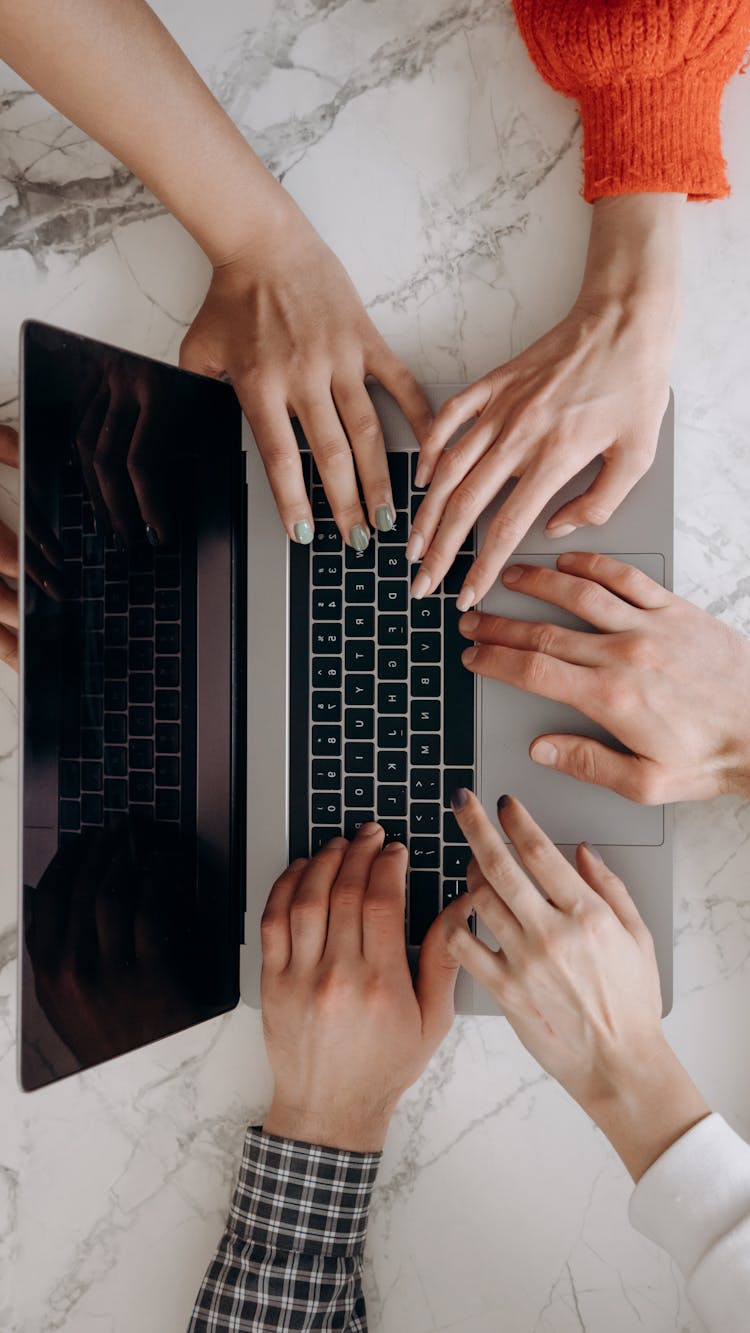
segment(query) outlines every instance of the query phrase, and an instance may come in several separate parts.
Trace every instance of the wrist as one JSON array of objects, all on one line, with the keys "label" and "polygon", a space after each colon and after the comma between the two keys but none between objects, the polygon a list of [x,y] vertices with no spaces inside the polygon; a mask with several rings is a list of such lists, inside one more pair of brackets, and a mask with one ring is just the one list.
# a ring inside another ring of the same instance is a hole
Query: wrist
[{"label": "wrist", "polygon": [[639,322],[661,339],[676,332],[680,300],[680,249],[684,196],[670,194],[643,194],[598,200],[592,207],[592,223],[586,265],[578,300],[580,306],[593,309],[620,309],[625,316]]},{"label": "wrist", "polygon": [[391,1109],[380,1108],[373,1110],[327,1107],[320,1111],[294,1106],[275,1098],[262,1125],[264,1132],[278,1137],[340,1150],[365,1153],[382,1151],[391,1114]]}]

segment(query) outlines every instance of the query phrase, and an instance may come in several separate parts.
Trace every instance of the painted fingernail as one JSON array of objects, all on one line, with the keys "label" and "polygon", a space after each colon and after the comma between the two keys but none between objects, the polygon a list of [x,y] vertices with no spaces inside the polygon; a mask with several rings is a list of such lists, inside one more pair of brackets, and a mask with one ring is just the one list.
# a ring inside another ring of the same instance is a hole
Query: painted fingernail
[{"label": "painted fingernail", "polygon": [[456,810],[462,810],[466,805],[468,800],[469,792],[465,787],[460,787],[453,790],[450,794],[450,804]]},{"label": "painted fingernail", "polygon": [[426,464],[420,462],[415,470],[414,483],[417,488],[424,488],[427,484],[429,476],[429,470]]},{"label": "painted fingernail", "polygon": [[146,524],[145,531],[146,538],[151,547],[154,548],[158,547],[159,543],[159,538],[156,529],[150,524]]},{"label": "painted fingernail", "polygon": [[459,612],[465,612],[471,609],[477,599],[474,588],[469,585],[463,588],[456,600],[456,607]]},{"label": "painted fingernail", "polygon": [[462,615],[458,627],[460,632],[470,637],[479,625],[481,620],[479,613],[473,611]]},{"label": "painted fingernail", "polygon": [[430,576],[426,571],[420,570],[416,576],[412,584],[411,591],[412,596],[418,600],[424,597],[429,590],[430,586]]},{"label": "painted fingernail", "polygon": [[585,847],[592,857],[601,862],[604,860],[599,850],[587,841],[584,841],[581,845]]},{"label": "painted fingernail", "polygon": [[505,809],[509,805],[511,797],[506,794],[504,794],[497,798],[497,807],[498,813]]},{"label": "painted fingernail", "polygon": [[560,539],[568,536],[576,531],[576,525],[572,524],[563,524],[555,527],[548,526],[545,531],[547,536],[554,539]]},{"label": "painted fingernail", "polygon": [[379,532],[391,532],[395,526],[395,514],[390,504],[384,504],[377,507],[375,513],[375,525]]},{"label": "painted fingernail", "polygon": [[424,538],[419,532],[413,531],[408,540],[406,548],[406,554],[407,560],[411,563],[417,562],[421,557],[424,547]]},{"label": "painted fingernail", "polygon": [[557,747],[550,742],[543,740],[538,742],[531,748],[530,755],[533,761],[545,766],[554,766],[558,759],[558,752]]},{"label": "painted fingernail", "polygon": [[475,645],[464,650],[461,655],[462,663],[467,666],[471,664],[475,659],[477,655],[478,649]]},{"label": "painted fingernail", "polygon": [[294,531],[295,537],[298,543],[304,545],[308,545],[312,543],[314,535],[314,528],[313,523],[306,519],[298,522],[294,525]]},{"label": "painted fingernail", "polygon": [[518,582],[522,576],[523,570],[521,566],[516,565],[512,565],[505,570],[502,577],[505,584],[514,584]]},{"label": "painted fingernail", "polygon": [[368,547],[370,539],[369,532],[360,524],[356,524],[351,528],[349,536],[350,543],[353,549],[359,552],[364,551]]}]

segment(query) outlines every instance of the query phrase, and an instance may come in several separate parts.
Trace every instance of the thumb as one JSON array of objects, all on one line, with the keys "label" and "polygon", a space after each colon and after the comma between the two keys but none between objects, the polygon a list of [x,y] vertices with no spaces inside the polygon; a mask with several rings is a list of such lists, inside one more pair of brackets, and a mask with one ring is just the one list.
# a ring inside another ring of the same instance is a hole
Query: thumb
[{"label": "thumb", "polygon": [[651,760],[614,750],[598,741],[574,735],[544,735],[532,741],[529,751],[531,759],[538,764],[564,772],[582,782],[607,788],[632,801],[644,804],[661,804],[665,796],[658,786],[657,767]]},{"label": "thumb", "polygon": [[654,456],[655,448],[649,450],[629,448],[619,444],[609,456],[604,456],[602,467],[594,480],[587,490],[563,506],[548,520],[545,531],[546,535],[553,538],[566,536],[576,528],[591,525],[599,526],[607,521],[650,466]]},{"label": "thumb", "polygon": [[[451,1028],[455,1016],[454,1001],[455,986],[460,966],[449,949],[450,931],[447,926],[446,916],[444,912],[433,922],[421,946],[418,975],[415,984],[416,995],[422,1014],[422,1022],[424,1037],[432,1044],[437,1045]],[[450,919],[455,922],[455,912]],[[467,899],[467,915],[470,910]]]}]

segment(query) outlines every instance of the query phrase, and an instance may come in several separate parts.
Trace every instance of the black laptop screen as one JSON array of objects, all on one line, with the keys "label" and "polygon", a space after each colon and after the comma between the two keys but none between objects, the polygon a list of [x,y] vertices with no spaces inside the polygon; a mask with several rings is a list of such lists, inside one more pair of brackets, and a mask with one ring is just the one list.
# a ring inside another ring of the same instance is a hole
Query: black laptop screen
[{"label": "black laptop screen", "polygon": [[241,761],[235,750],[242,732],[240,654],[231,650],[241,641],[242,491],[239,408],[229,387],[47,326],[29,324],[24,329],[22,450],[25,553],[23,648],[23,929],[21,1082],[29,1090],[211,1017],[237,1002],[239,892],[242,871],[236,815],[241,806]]}]

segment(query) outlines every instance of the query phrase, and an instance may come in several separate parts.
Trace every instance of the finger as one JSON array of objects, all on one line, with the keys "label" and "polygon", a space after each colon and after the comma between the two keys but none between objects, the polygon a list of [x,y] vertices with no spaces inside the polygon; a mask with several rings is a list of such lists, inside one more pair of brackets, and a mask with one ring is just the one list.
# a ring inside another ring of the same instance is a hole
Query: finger
[{"label": "finger", "polygon": [[333,381],[333,394],[337,409],[349,439],[366,503],[370,524],[379,531],[387,532],[392,530],[396,522],[386,451],[381,427],[375,409],[360,377],[350,376],[347,380]]},{"label": "finger", "polygon": [[558,562],[564,561],[558,570],[531,565],[513,564],[503,572],[503,585],[511,590],[557,606],[570,612],[601,631],[616,632],[632,628],[639,622],[631,606],[595,581],[583,576],[569,573],[567,564],[561,555]]},{"label": "finger", "polygon": [[290,865],[274,883],[268,897],[261,921],[261,932],[263,968],[275,974],[283,972],[290,962],[292,945],[291,940],[290,909],[299,885],[300,880],[309,863],[304,859],[298,859]]},{"label": "finger", "polygon": [[[423,1036],[429,1045],[433,1047],[440,1042],[451,1028],[455,1015],[454,997],[459,968],[459,962],[449,946],[449,933],[444,922],[439,916],[432,924],[425,937],[421,947],[415,989],[422,1016],[422,1028]],[[470,910],[461,915],[461,929],[468,935],[465,925]]]},{"label": "finger", "polygon": [[385,832],[377,823],[364,824],[350,844],[331,892],[326,954],[332,957],[361,957],[363,946],[363,901],[373,865],[382,848]]},{"label": "finger", "polygon": [[463,895],[444,910],[430,930],[440,930],[443,934],[446,948],[457,964],[462,967],[490,994],[502,1005],[502,1001],[509,974],[509,966],[502,954],[497,953],[479,939],[467,928],[466,921],[472,910],[471,903],[467,901],[467,895]]},{"label": "finger", "polygon": [[483,378],[452,397],[442,406],[421,444],[419,465],[416,475],[416,484],[421,487],[429,483],[437,461],[450,440],[463,425],[473,417],[477,417],[483,412],[491,397],[492,387],[488,378]]},{"label": "finger", "polygon": [[624,884],[606,865],[597,849],[586,843],[581,843],[577,849],[576,858],[579,873],[586,882],[611,909],[625,928],[638,940],[649,936],[648,930]]},{"label": "finger", "polygon": [[0,581],[0,624],[11,629],[17,629],[19,624],[18,594],[7,586],[4,582]]},{"label": "finger", "polygon": [[536,651],[494,646],[478,645],[465,649],[461,656],[462,664],[473,673],[509,684],[530,693],[572,705],[596,721],[601,710],[601,689],[598,669],[569,663]]},{"label": "finger", "polygon": [[659,766],[652,760],[641,756],[621,753],[598,741],[575,735],[550,734],[535,738],[529,749],[530,757],[538,764],[555,769],[588,784],[607,788],[632,801],[644,804],[660,804],[669,798]]},{"label": "finger", "polygon": [[485,879],[524,928],[537,926],[547,908],[540,894],[513,857],[497,831],[493,826],[477,797],[466,789],[462,788],[451,794],[452,809],[464,835],[468,842]]},{"label": "finger", "polygon": [[505,955],[513,962],[519,955],[524,943],[524,933],[517,919],[495,891],[479,869],[470,888],[469,902],[492,934]]},{"label": "finger", "polygon": [[44,557],[27,532],[24,555],[25,573],[40,589],[57,601],[61,601],[64,595],[64,581],[60,572]]},{"label": "finger", "polygon": [[424,392],[413,375],[383,341],[379,341],[377,347],[368,353],[365,366],[366,372],[373,375],[398,404],[411,427],[417,441],[421,446],[434,422],[433,414]]},{"label": "finger", "polygon": [[303,397],[294,405],[320,474],[321,480],[335,520],[345,542],[357,550],[363,550],[369,544],[370,532],[359,498],[352,451],[330,394],[327,398]]},{"label": "finger", "polygon": [[15,578],[19,578],[18,547],[18,539],[17,534],[0,521],[0,575]]},{"label": "finger", "polygon": [[601,636],[588,632],[574,631],[545,623],[512,620],[507,618],[472,611],[464,614],[457,623],[461,634],[479,644],[502,646],[541,653],[575,664],[589,666],[602,665],[606,660],[602,647]]},{"label": "finger", "polygon": [[378,964],[384,970],[406,964],[406,957],[404,925],[408,852],[402,844],[395,842],[385,846],[373,862],[364,896],[363,909],[363,952],[366,959]]},{"label": "finger", "polygon": [[663,608],[673,600],[672,594],[660,584],[635,567],[604,555],[584,552],[568,552],[560,555],[557,560],[558,568],[569,574],[597,583],[618,597],[638,608],[650,610]]},{"label": "finger", "polygon": [[0,662],[4,662],[9,668],[18,673],[19,669],[19,656],[18,637],[14,632],[0,625]]},{"label": "finger", "polygon": [[10,467],[17,468],[19,463],[19,454],[18,433],[16,429],[3,423],[0,427],[0,463]]},{"label": "finger", "polygon": [[656,445],[654,440],[654,447],[646,451],[625,447],[621,444],[604,454],[601,469],[589,487],[578,496],[561,507],[547,522],[545,534],[552,539],[569,536],[577,527],[590,525],[599,526],[606,523],[628,494],[652,464]]},{"label": "finger", "polygon": [[[410,561],[419,560],[433,541],[450,499],[464,480],[495,441],[498,433],[494,419],[487,415],[452,445],[441,453],[433,472],[428,491],[417,510],[407,546],[407,556]],[[465,530],[458,544],[460,545],[472,525],[467,517],[464,523]]]},{"label": "finger", "polygon": [[588,891],[574,869],[551,840],[532,818],[521,802],[507,795],[498,799],[498,819],[526,869],[530,871],[551,902],[562,911],[574,911]]},{"label": "finger", "polygon": [[344,859],[348,846],[347,840],[337,836],[327,843],[308,863],[298,883],[296,893],[290,907],[292,962],[306,968],[315,966],[324,954],[329,923],[331,892]]},{"label": "finger", "polygon": [[290,539],[301,544],[311,544],[314,533],[314,522],[304,479],[298,444],[283,395],[276,388],[251,393],[251,385],[241,381],[235,388],[256,442],[280,516]]}]

